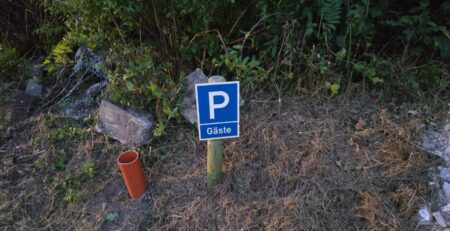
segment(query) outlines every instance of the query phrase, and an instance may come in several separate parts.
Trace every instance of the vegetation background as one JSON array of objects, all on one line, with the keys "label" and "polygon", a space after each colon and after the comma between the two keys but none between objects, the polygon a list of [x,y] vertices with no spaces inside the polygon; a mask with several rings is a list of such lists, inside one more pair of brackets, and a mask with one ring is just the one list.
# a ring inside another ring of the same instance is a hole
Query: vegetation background
[{"label": "vegetation background", "polygon": [[16,81],[22,86],[30,74],[27,63],[35,57],[45,56],[46,83],[51,85],[60,69],[74,67],[74,52],[82,45],[106,55],[106,62],[103,69],[110,79],[105,97],[119,103],[153,110],[159,119],[164,120],[178,117],[177,103],[183,93],[180,89],[183,77],[198,66],[208,74],[220,74],[231,80],[240,80],[245,93],[259,89],[269,89],[280,94],[294,94],[299,91],[325,92],[332,95],[341,94],[353,86],[376,97],[419,102],[426,100],[441,109],[445,107],[449,84],[448,73],[448,61],[450,57],[450,36],[448,28],[450,24],[450,2],[437,0],[394,1],[382,0],[375,1],[365,0],[275,1],[261,0],[255,1],[215,0],[211,1],[183,0],[164,1],[160,0],[145,1],[141,0],[22,0],[18,1],[2,0],[0,10],[1,19],[0,70],[1,78],[6,81]]}]

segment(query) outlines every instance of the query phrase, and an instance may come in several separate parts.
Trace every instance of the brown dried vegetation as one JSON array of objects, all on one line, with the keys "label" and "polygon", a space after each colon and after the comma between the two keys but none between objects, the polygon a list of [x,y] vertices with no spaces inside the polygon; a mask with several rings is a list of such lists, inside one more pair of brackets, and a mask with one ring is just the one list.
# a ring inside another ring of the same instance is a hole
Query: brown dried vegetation
[{"label": "brown dried vegetation", "polygon": [[[280,101],[260,100],[264,97],[249,98],[242,112],[241,137],[225,142],[224,180],[215,190],[213,195],[206,195],[206,155],[205,144],[199,142],[189,126],[170,127],[166,137],[154,141],[140,150],[150,182],[149,194],[140,202],[133,202],[128,199],[114,163],[116,156],[122,149],[114,142],[89,130],[77,137],[62,141],[55,141],[48,135],[52,129],[70,126],[81,127],[74,123],[58,125],[50,129],[44,115],[38,115],[17,124],[14,134],[9,138],[2,137],[0,146],[1,156],[0,182],[1,186],[0,227],[11,230],[40,228],[49,229],[114,229],[129,224],[152,230],[341,230],[413,230],[416,224],[414,220],[416,210],[430,195],[427,170],[434,160],[416,148],[414,142],[421,121],[402,112],[397,114],[393,108],[362,99],[349,101],[341,99],[284,99]],[[76,187],[77,199],[71,203],[63,201],[64,191],[58,186],[64,179],[79,172],[81,164],[89,160],[94,161],[95,176]],[[66,150],[66,165],[64,170],[56,170],[51,167],[61,147]],[[105,221],[105,215],[118,211],[119,219],[113,222]],[[354,127],[360,120],[364,120],[365,126]],[[35,167],[38,161],[43,167]]]}]

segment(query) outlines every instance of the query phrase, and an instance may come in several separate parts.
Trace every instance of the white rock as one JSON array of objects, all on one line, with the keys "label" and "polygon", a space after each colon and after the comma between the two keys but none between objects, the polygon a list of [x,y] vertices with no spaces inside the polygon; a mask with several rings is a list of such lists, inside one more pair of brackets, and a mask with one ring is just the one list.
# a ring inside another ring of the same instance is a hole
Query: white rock
[{"label": "white rock", "polygon": [[414,116],[418,114],[418,111],[416,110],[409,110],[407,113]]},{"label": "white rock", "polygon": [[442,186],[444,193],[444,194],[446,198],[450,198],[450,184],[448,182],[444,182],[443,184],[443,188]]},{"label": "white rock", "polygon": [[445,213],[450,213],[450,204],[448,204],[446,205],[441,207],[441,211]]},{"label": "white rock", "polygon": [[419,224],[424,225],[429,224],[431,222],[432,218],[431,211],[427,205],[422,205],[418,212]]},{"label": "white rock", "polygon": [[439,177],[440,177],[445,180],[450,180],[450,167],[446,168],[441,168],[439,173]]},{"label": "white rock", "polygon": [[440,212],[434,212],[433,215],[437,222],[441,227],[447,227],[447,224],[444,218]]}]

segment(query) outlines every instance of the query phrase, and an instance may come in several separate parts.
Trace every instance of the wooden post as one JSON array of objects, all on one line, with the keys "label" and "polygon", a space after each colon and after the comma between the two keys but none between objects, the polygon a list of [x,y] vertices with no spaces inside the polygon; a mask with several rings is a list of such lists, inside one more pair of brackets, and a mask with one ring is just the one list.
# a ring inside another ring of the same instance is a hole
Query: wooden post
[{"label": "wooden post", "polygon": [[[223,151],[223,140],[218,139],[216,140],[208,140],[207,143],[207,192],[212,194],[214,186],[218,184],[221,180],[222,176],[223,156],[222,157]],[[225,78],[221,76],[213,76],[209,78],[209,83],[226,82]]]},{"label": "wooden post", "polygon": [[222,155],[223,147],[223,141],[219,139],[220,140],[208,140],[207,143],[207,189],[208,193],[212,193],[214,186],[218,184],[221,180],[222,176],[222,171],[223,159]]}]

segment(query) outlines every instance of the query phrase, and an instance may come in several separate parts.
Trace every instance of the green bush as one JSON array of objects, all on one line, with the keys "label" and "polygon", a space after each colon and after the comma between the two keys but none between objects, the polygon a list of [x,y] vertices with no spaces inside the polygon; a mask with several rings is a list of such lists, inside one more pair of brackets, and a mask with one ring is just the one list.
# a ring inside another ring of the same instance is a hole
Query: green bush
[{"label": "green bush", "polygon": [[48,22],[42,25],[40,32],[51,31],[62,38],[49,53],[46,64],[50,72],[71,64],[74,50],[80,46],[107,51],[108,75],[111,80],[107,96],[114,101],[153,110],[164,121],[177,116],[175,103],[179,98],[181,77],[196,67],[201,67],[207,73],[221,74],[227,78],[241,80],[244,89],[267,88],[289,90],[314,87],[327,81],[333,88],[332,94],[338,94],[337,86],[343,86],[362,80],[374,88],[396,89],[403,83],[412,83],[416,90],[428,90],[438,84],[445,90],[449,82],[433,80],[442,76],[435,71],[436,76],[424,78],[420,71],[414,71],[407,66],[419,66],[433,60],[449,59],[450,53],[450,36],[447,29],[449,25],[450,3],[446,2],[438,6],[430,6],[429,1],[390,1],[386,0],[370,1],[365,0],[275,1],[264,0],[242,1],[156,0],[152,1],[134,0],[45,0],[36,2],[47,12]]},{"label": "green bush", "polygon": [[4,47],[3,44],[0,43],[0,74],[4,74],[9,72],[14,68],[15,68],[17,56],[18,56],[17,52],[15,48]]}]

